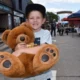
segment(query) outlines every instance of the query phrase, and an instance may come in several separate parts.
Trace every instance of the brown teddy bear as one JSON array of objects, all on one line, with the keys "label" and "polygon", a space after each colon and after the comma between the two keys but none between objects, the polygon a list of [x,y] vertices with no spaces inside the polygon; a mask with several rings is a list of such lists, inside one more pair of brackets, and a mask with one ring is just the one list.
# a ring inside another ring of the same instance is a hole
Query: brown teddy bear
[{"label": "brown teddy bear", "polygon": [[48,70],[58,61],[59,57],[59,53],[57,47],[54,45],[49,44],[45,44],[39,45],[40,46],[34,44],[34,36],[33,31],[30,25],[28,23],[26,24],[22,24],[19,26],[18,26],[11,30],[6,30],[2,35],[2,39],[8,46],[14,50],[14,52],[13,53],[5,52],[0,52],[0,73],[1,73],[6,76],[8,77],[17,78],[24,77],[22,78],[34,76],[42,73]]}]

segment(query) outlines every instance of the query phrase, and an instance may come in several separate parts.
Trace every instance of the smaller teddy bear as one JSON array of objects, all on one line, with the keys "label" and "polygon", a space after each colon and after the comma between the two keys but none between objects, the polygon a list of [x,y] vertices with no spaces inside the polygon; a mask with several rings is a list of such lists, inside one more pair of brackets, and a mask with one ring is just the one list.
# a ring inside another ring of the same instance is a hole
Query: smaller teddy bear
[{"label": "smaller teddy bear", "polygon": [[59,53],[58,49],[55,45],[47,44],[38,45],[34,44],[34,34],[30,24],[26,23],[27,24],[22,24],[19,26],[18,26],[11,30],[5,30],[7,31],[3,32],[2,37],[3,42],[5,42],[12,50],[13,48],[13,50],[12,54],[8,52],[0,52],[0,73],[1,73],[6,76],[8,77],[15,78],[21,78],[19,77],[26,78],[24,77],[28,78],[27,77],[35,76],[44,72],[48,70],[57,63],[57,62],[59,58]]}]

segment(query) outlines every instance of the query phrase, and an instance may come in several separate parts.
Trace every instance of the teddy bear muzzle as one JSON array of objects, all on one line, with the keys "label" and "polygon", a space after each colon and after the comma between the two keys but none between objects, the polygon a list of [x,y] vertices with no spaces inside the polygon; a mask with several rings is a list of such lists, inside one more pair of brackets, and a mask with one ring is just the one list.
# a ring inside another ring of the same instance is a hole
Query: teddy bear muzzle
[{"label": "teddy bear muzzle", "polygon": [[28,42],[29,44],[30,39],[28,35],[22,34],[21,34],[17,36],[16,43],[18,44],[19,43],[23,43],[23,42],[27,44]]}]

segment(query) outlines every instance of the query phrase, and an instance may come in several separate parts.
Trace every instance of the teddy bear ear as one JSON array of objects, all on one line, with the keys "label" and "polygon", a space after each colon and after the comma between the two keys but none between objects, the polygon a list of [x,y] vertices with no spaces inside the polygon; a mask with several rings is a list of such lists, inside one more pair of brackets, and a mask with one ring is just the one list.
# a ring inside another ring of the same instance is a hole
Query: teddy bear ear
[{"label": "teddy bear ear", "polygon": [[7,39],[8,35],[11,30],[5,30],[2,34],[2,41],[6,43],[7,45]]}]

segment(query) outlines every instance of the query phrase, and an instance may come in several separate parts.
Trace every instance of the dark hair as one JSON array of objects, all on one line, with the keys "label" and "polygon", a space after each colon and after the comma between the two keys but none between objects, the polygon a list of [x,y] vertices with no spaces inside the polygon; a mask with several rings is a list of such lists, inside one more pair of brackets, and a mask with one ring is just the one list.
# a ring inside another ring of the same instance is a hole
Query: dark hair
[{"label": "dark hair", "polygon": [[25,17],[29,18],[28,17],[29,13],[32,11],[37,11],[41,12],[41,13],[43,17],[43,19],[46,15],[46,10],[44,6],[40,4],[29,4],[26,6],[25,13]]}]

